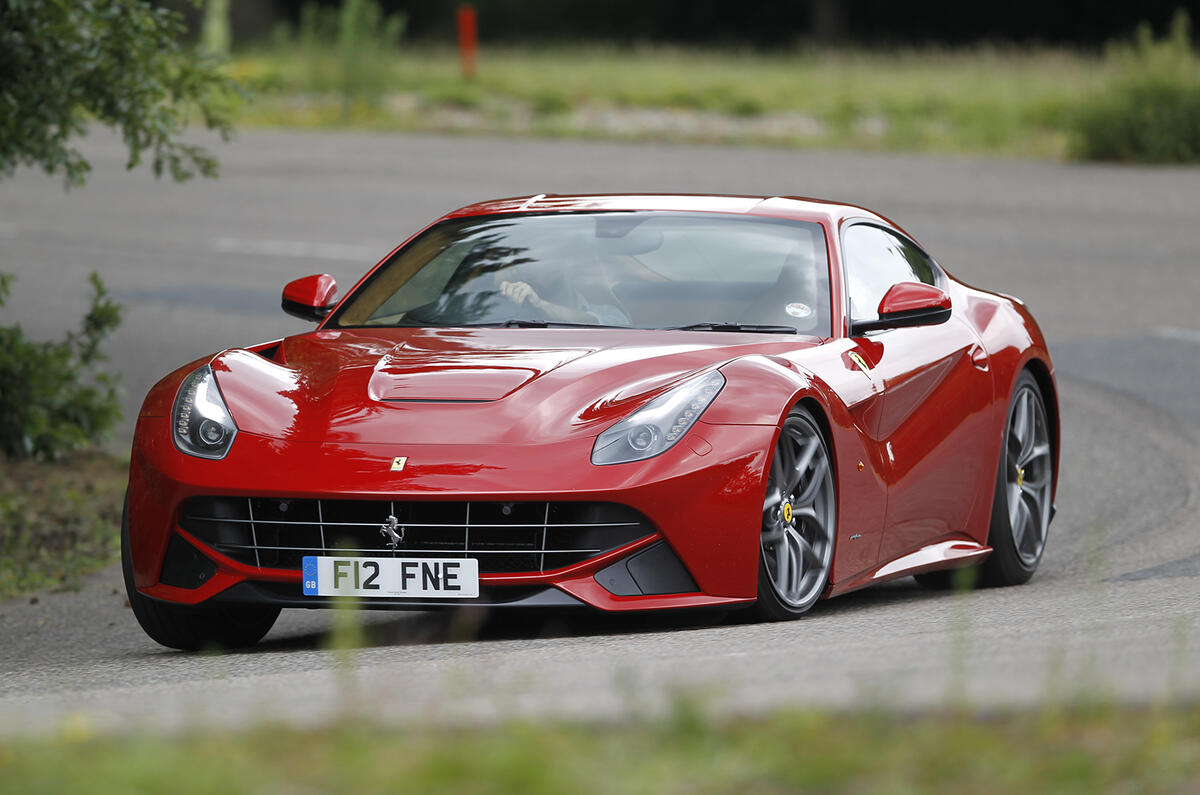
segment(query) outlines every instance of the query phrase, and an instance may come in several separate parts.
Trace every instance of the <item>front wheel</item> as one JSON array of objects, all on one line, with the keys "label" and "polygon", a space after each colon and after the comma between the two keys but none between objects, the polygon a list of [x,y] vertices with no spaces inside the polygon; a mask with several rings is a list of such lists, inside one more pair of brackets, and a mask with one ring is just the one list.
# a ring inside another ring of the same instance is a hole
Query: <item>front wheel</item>
[{"label": "front wheel", "polygon": [[122,570],[129,603],[138,622],[149,637],[161,645],[171,648],[189,651],[205,649],[228,649],[252,646],[264,637],[274,624],[281,611],[275,607],[221,608],[197,607],[167,604],[142,595],[135,587],[131,558],[127,496],[121,530]]},{"label": "front wheel", "polygon": [[825,438],[811,414],[803,408],[795,407],[785,420],[771,462],[768,484],[763,506],[757,602],[754,608],[759,617],[768,620],[783,620],[797,618],[809,610],[825,591],[832,565],[836,524],[836,497],[832,458]]}]

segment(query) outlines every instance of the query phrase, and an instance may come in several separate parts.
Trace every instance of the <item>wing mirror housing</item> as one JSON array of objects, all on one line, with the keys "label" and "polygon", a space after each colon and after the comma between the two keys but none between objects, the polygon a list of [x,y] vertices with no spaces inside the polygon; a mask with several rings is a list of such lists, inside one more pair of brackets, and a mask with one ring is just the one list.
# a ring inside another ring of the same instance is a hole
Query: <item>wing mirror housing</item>
[{"label": "wing mirror housing", "polygon": [[851,336],[860,336],[866,332],[887,329],[942,324],[951,317],[951,301],[949,295],[940,288],[922,283],[906,282],[893,285],[880,301],[877,320],[858,321],[851,323]]},{"label": "wing mirror housing", "polygon": [[319,322],[330,313],[337,303],[337,287],[335,279],[330,274],[319,274],[296,279],[285,286],[282,294],[281,307],[285,313],[308,321]]}]

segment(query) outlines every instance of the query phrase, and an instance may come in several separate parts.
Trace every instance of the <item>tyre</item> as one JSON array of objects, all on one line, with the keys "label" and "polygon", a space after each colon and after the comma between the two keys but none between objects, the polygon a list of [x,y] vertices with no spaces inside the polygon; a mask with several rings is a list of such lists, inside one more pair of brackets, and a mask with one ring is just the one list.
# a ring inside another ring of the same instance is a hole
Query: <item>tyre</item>
[{"label": "tyre", "polygon": [[763,509],[760,546],[757,601],[753,609],[759,619],[782,620],[797,618],[810,609],[825,591],[832,565],[836,524],[836,494],[832,458],[827,441],[810,413],[802,407],[795,407],[786,418],[773,454]]},{"label": "tyre", "polygon": [[122,570],[129,603],[138,622],[149,637],[161,645],[171,648],[190,651],[205,649],[230,649],[252,646],[264,637],[274,624],[280,612],[278,607],[218,608],[178,606],[157,601],[139,593],[134,584],[131,558],[128,507],[128,496],[126,498],[121,531]]},{"label": "tyre", "polygon": [[1017,381],[1010,405],[997,477],[988,542],[994,551],[980,566],[982,584],[994,586],[1005,586],[1025,583],[1032,577],[1041,560],[1051,516],[1054,460],[1044,399],[1032,374],[1025,370]]}]

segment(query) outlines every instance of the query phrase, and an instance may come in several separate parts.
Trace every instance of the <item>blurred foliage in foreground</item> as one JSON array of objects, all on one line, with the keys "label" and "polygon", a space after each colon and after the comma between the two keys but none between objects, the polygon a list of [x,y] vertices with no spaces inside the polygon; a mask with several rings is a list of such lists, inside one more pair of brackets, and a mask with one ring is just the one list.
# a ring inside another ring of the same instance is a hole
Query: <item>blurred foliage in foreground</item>
[{"label": "blurred foliage in foreground", "polygon": [[88,161],[71,145],[71,139],[85,134],[89,124],[96,122],[119,130],[129,151],[128,168],[137,166],[147,151],[155,175],[167,172],[178,181],[199,173],[208,176],[215,174],[217,162],[205,149],[179,140],[191,110],[197,111],[205,127],[229,135],[237,89],[215,58],[180,44],[184,29],[181,15],[146,0],[104,0],[96,2],[73,2],[69,0],[0,0],[0,177],[11,175],[17,166],[40,166],[49,174],[62,174],[67,185],[82,185],[89,169]]},{"label": "blurred foliage in foreground", "polygon": [[505,724],[495,728],[394,730],[368,725],[315,731],[272,727],[245,733],[193,733],[177,739],[151,735],[96,739],[82,714],[67,720],[57,740],[0,742],[0,792],[110,792],[235,793],[282,792],[507,793],[559,795],[563,793],[781,793],[802,792],[1091,793],[1102,792],[1175,793],[1200,789],[1200,711],[1093,710],[1065,713],[1030,713],[971,718],[951,715],[909,716],[783,712],[766,718],[719,721],[684,706],[666,720],[587,726],[550,722]]},{"label": "blurred foliage in foreground", "polygon": [[[74,457],[67,466],[31,461],[0,460],[0,600],[33,590],[73,588],[81,576],[113,560],[119,549],[119,529],[128,467],[101,454],[93,452]],[[0,760],[0,780],[4,779],[3,764]]]},{"label": "blurred foliage in foreground", "polygon": [[[92,272],[90,279],[93,289],[90,308],[83,318],[79,330],[69,332],[62,341],[40,342],[28,339],[19,325],[0,325],[0,455],[13,459],[34,458],[45,460],[58,459],[99,442],[120,418],[120,405],[117,393],[116,377],[103,368],[102,342],[120,325],[121,308],[111,300],[98,274]],[[0,308],[5,303],[14,277],[0,272]]]},{"label": "blurred foliage in foreground", "polygon": [[1102,88],[1084,101],[1074,120],[1076,135],[1075,155],[1084,159],[1162,162],[1187,162],[1200,160],[1200,60],[1191,43],[1189,19],[1185,12],[1178,11],[1166,38],[1156,41],[1148,25],[1141,25],[1132,44],[1111,44],[1105,56],[1111,66],[1109,78]]},{"label": "blurred foliage in foreground", "polygon": [[1146,28],[1133,44],[1112,45],[1104,56],[1064,50],[1002,48],[894,50],[803,49],[769,52],[590,45],[567,47],[496,48],[483,45],[476,80],[463,79],[454,49],[396,44],[399,27],[381,26],[351,65],[332,37],[335,11],[310,12],[299,34],[283,28],[270,44],[239,51],[234,72],[257,90],[242,119],[249,125],[477,132],[524,135],[763,144],[803,147],[1146,160],[1194,160],[1200,147],[1200,62],[1187,39],[1187,16],[1179,15],[1169,36],[1157,42]]}]

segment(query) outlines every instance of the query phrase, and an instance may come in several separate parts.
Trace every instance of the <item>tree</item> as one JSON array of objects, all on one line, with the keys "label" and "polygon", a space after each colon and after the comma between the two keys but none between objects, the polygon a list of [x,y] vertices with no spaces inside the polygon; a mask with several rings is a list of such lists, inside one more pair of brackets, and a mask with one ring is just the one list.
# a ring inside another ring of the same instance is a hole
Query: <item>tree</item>
[{"label": "tree", "polygon": [[229,138],[238,85],[221,70],[221,61],[208,52],[191,50],[180,43],[184,27],[181,15],[143,0],[0,0],[0,177],[10,176],[18,166],[40,166],[49,174],[62,174],[67,187],[82,185],[91,166],[71,144],[71,139],[84,135],[93,121],[119,130],[129,150],[127,168],[137,167],[147,152],[156,177],[166,171],[179,182],[198,174],[214,176],[218,163],[204,148],[179,140],[191,113],[197,113],[205,126]]},{"label": "tree", "polygon": [[[208,51],[193,52],[180,43],[184,25],[179,13],[154,6],[147,0],[0,0],[0,178],[10,176],[18,166],[40,166],[50,175],[62,175],[67,186],[82,186],[91,165],[70,143],[95,122],[119,129],[129,150],[127,168],[136,167],[148,151],[154,173],[183,181],[197,174],[215,177],[217,162],[204,148],[179,140],[191,113],[198,112],[205,126],[228,138],[238,85],[221,71],[221,61]],[[26,338],[20,326],[0,326],[0,457],[57,458],[98,441],[120,417],[115,377],[99,369],[101,342],[120,324],[120,308],[110,300],[98,274],[92,273],[93,301],[80,329],[59,342],[35,342]],[[14,277],[0,272],[0,307],[4,304]]]}]

